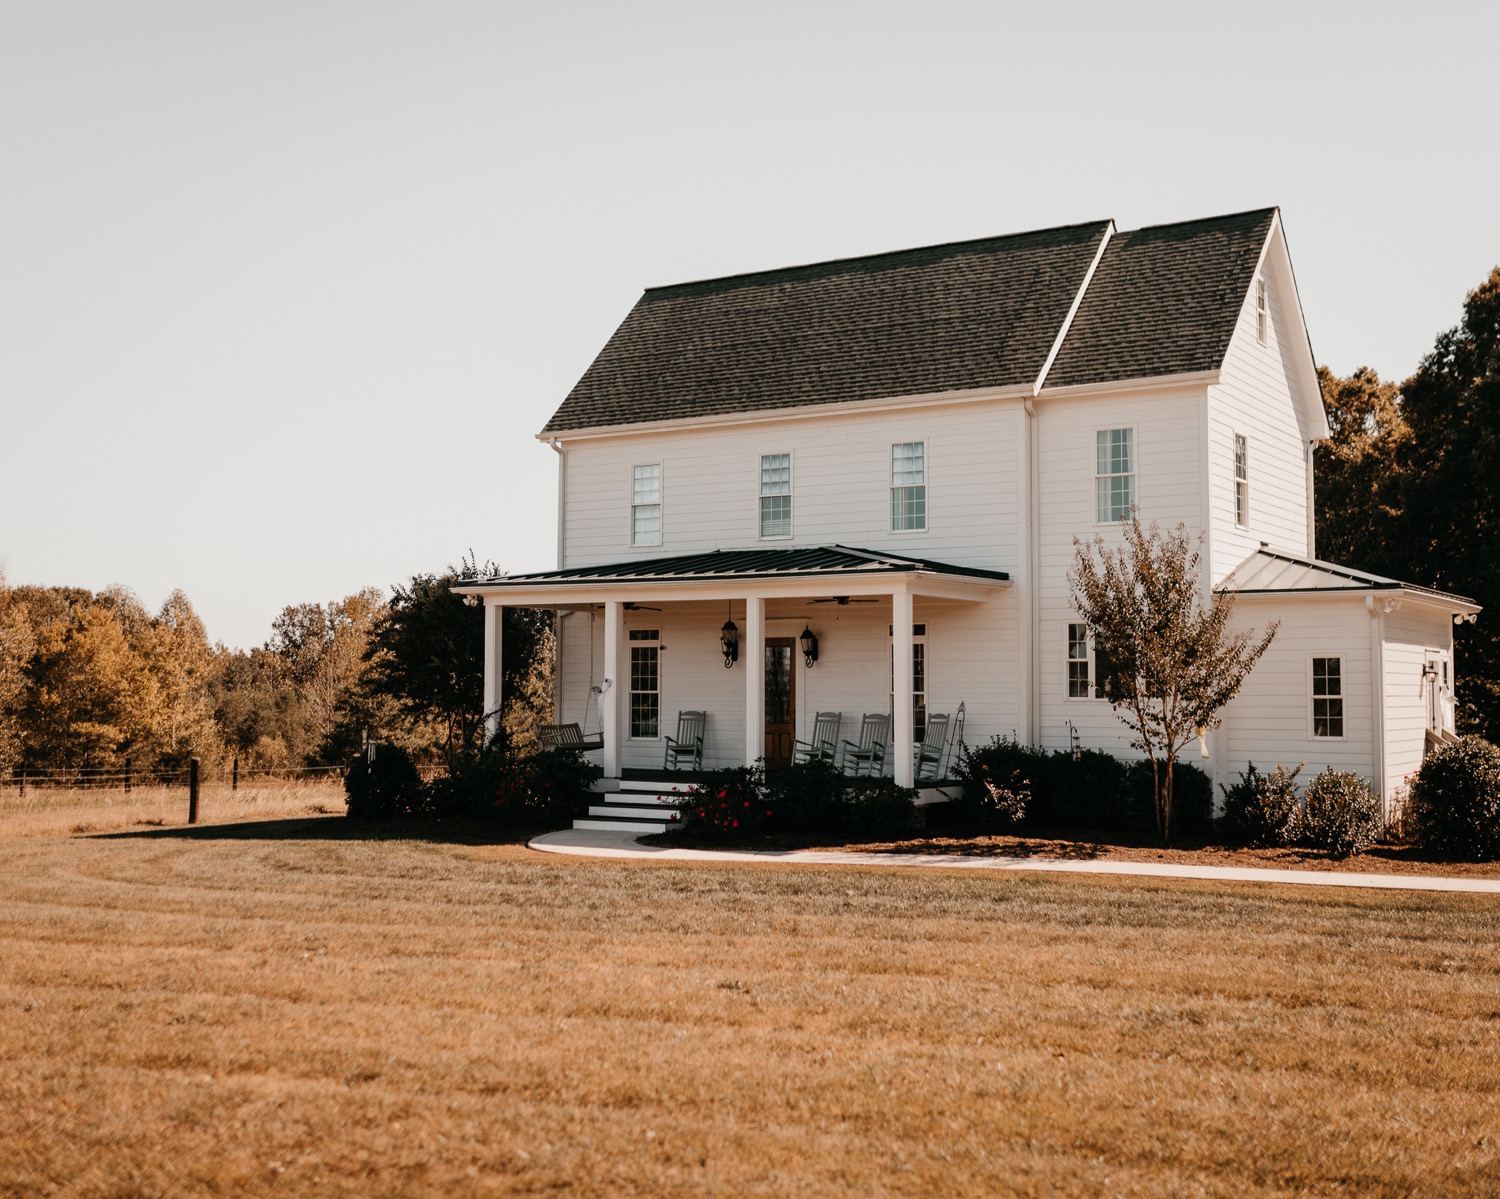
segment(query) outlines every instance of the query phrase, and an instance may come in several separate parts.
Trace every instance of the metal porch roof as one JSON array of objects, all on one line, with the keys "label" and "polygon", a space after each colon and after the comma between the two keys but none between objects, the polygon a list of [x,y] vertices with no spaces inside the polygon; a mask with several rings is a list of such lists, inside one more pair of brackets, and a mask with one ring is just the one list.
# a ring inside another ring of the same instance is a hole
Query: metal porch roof
[{"label": "metal porch roof", "polygon": [[466,581],[469,586],[622,582],[642,582],[781,578],[791,576],[861,576],[923,572],[1008,583],[1009,575],[1005,572],[835,545],[810,547],[724,550],[598,565]]}]

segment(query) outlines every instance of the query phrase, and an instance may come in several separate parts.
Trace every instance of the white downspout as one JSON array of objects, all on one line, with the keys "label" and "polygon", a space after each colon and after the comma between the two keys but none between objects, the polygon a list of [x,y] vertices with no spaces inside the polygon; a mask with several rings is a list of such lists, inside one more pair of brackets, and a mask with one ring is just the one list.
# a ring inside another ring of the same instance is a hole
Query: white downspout
[{"label": "white downspout", "polygon": [[1317,559],[1316,538],[1314,457],[1318,441],[1309,439],[1305,444],[1306,476],[1307,557]]},{"label": "white downspout", "polygon": [[1038,510],[1036,413],[1032,397],[1025,397],[1022,404],[1024,440],[1022,457],[1021,504],[1021,559],[1025,576],[1019,595],[1020,652],[1019,664],[1024,676],[1020,689],[1020,735],[1026,745],[1039,745],[1040,701],[1040,654],[1038,568],[1039,515]]},{"label": "white downspout", "polygon": [[[566,494],[566,454],[557,438],[552,438],[546,443],[558,454],[557,543],[557,569],[565,568],[566,524],[565,516]],[[562,702],[562,670],[564,647],[564,629],[563,612],[554,609],[554,662],[552,684],[553,722],[561,722]],[[591,678],[588,685],[594,685]]]},{"label": "white downspout", "polygon": [[1383,819],[1390,816],[1386,791],[1386,748],[1384,724],[1384,701],[1385,697],[1383,653],[1385,606],[1372,595],[1366,595],[1365,604],[1371,618],[1372,731],[1374,740],[1374,770],[1373,789],[1380,798]]}]

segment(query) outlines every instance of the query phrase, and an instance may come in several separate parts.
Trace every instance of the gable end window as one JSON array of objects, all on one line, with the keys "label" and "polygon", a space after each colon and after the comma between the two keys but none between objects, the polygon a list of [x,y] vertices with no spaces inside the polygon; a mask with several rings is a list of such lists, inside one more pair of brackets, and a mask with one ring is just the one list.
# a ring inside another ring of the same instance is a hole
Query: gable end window
[{"label": "gable end window", "polygon": [[1314,657],[1311,664],[1312,676],[1311,688],[1313,736],[1317,738],[1342,738],[1344,734],[1344,720],[1341,659],[1337,657]]},{"label": "gable end window", "polygon": [[925,442],[894,443],[891,454],[891,531],[919,531],[927,529],[925,459]]},{"label": "gable end window", "polygon": [[1128,517],[1136,499],[1134,449],[1134,431],[1131,427],[1096,431],[1096,522],[1101,523],[1114,523]]},{"label": "gable end window", "polygon": [[1248,498],[1248,455],[1246,438],[1242,435],[1234,435],[1234,478],[1235,518],[1237,526],[1244,528],[1249,525]]},{"label": "gable end window", "polygon": [[633,467],[633,489],[631,519],[631,545],[662,545],[661,467],[659,463]]},{"label": "gable end window", "polygon": [[790,537],[792,533],[792,509],[791,454],[762,454],[760,461],[760,538],[779,538]]},{"label": "gable end window", "polygon": [[1266,344],[1268,340],[1269,319],[1266,284],[1264,278],[1259,278],[1256,284],[1256,322],[1257,340],[1262,344]]}]

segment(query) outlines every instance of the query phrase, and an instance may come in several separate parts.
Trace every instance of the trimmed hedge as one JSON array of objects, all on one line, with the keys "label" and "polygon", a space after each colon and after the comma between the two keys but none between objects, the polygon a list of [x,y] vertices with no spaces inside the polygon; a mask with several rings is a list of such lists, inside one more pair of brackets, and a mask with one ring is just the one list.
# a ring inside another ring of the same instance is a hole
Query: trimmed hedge
[{"label": "trimmed hedge", "polygon": [[347,800],[347,816],[357,819],[385,819],[419,814],[427,809],[427,790],[410,756],[400,747],[393,745],[379,745],[372,762],[362,755],[350,764],[345,775],[344,784]]},{"label": "trimmed hedge", "polygon": [[1385,832],[1380,800],[1363,778],[1350,772],[1337,771],[1330,767],[1308,782],[1300,825],[1300,841],[1304,844],[1325,850],[1331,857],[1342,858],[1361,851],[1378,841]]},{"label": "trimmed hedge", "polygon": [[1478,736],[1466,736],[1440,747],[1426,758],[1411,782],[1405,817],[1416,844],[1447,857],[1469,860],[1494,860],[1500,857],[1500,748]]},{"label": "trimmed hedge", "polygon": [[1302,768],[1301,764],[1290,771],[1278,763],[1269,775],[1261,774],[1251,762],[1236,784],[1221,786],[1224,801],[1221,824],[1233,842],[1252,847],[1274,847],[1291,845],[1299,837],[1301,819],[1301,799],[1296,779]]}]

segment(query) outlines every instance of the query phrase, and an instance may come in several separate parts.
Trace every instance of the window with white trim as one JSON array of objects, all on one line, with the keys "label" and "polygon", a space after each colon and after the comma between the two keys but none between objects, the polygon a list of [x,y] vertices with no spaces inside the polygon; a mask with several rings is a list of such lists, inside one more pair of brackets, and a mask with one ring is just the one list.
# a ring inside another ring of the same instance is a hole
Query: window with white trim
[{"label": "window with white trim", "polygon": [[792,504],[791,453],[761,455],[760,464],[760,538],[779,538],[790,537],[792,533]]},{"label": "window with white trim", "polygon": [[1341,659],[1337,657],[1314,657],[1311,661],[1312,736],[1319,738],[1342,738],[1344,734],[1344,720]]},{"label": "window with white trim", "polygon": [[1114,523],[1128,517],[1136,498],[1134,448],[1134,430],[1130,428],[1100,430],[1096,431],[1096,522],[1101,523]]},{"label": "window with white trim", "polygon": [[925,460],[925,441],[893,443],[891,453],[891,531],[919,531],[927,528]]},{"label": "window with white trim", "polygon": [[1268,339],[1269,319],[1266,282],[1263,277],[1257,279],[1256,296],[1256,320],[1257,340],[1262,344],[1266,344]]},{"label": "window with white trim", "polygon": [[660,641],[658,629],[633,629],[628,632],[630,655],[630,688],[629,699],[630,737],[638,739],[655,739],[659,737],[660,719]]},{"label": "window with white trim", "polygon": [[1248,460],[1247,441],[1245,436],[1236,434],[1234,438],[1234,477],[1235,519],[1238,527],[1248,527]]},{"label": "window with white trim", "polygon": [[1102,643],[1090,636],[1087,625],[1081,622],[1070,622],[1067,627],[1067,697],[1071,699],[1104,698],[1103,683],[1106,667],[1106,657]]},{"label": "window with white trim", "polygon": [[[926,690],[925,654],[927,630],[925,622],[913,623],[913,685],[914,743],[919,743],[925,738],[926,710]],[[891,659],[890,686],[888,692],[889,710],[894,717],[894,643],[892,643]],[[893,627],[888,625],[888,634],[893,638]]]},{"label": "window with white trim", "polygon": [[661,545],[662,540],[661,464],[638,465],[633,468],[633,487],[631,517],[631,545]]}]

